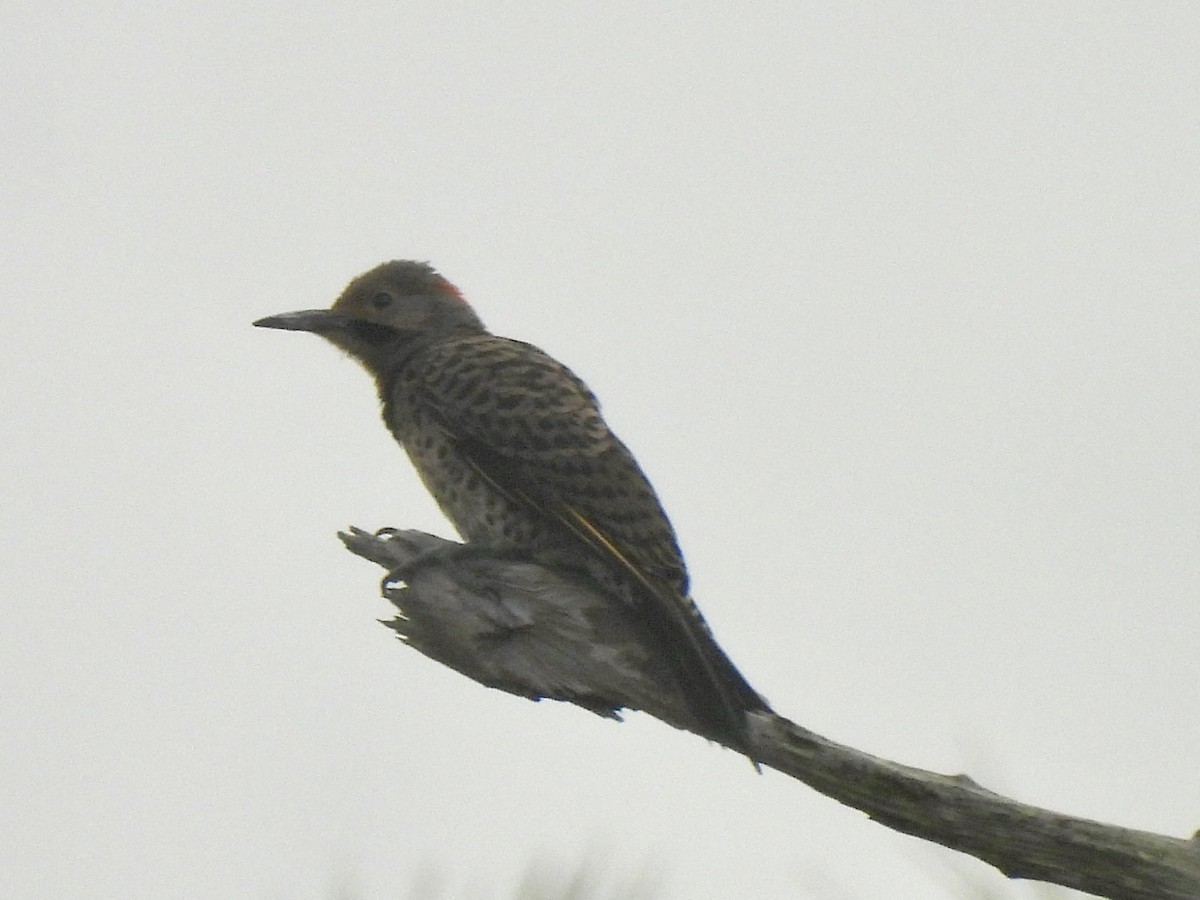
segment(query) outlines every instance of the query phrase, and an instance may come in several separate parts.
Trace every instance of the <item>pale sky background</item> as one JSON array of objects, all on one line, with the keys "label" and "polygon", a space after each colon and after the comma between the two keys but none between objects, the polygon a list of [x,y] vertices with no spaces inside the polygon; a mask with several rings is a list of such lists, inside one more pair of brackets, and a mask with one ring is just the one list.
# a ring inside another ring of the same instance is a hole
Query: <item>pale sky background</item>
[{"label": "pale sky background", "polygon": [[587,379],[658,488],[690,560],[696,596],[730,655],[782,713],[829,737],[915,766],[971,774],[991,788],[1064,812],[1183,837],[1200,825],[1200,51],[1200,5],[1163,3],[865,4],[50,3],[9,0],[0,16],[2,483],[4,615],[0,652],[0,896],[18,898],[508,897],[532,865],[567,872],[592,859],[605,885],[645,878],[662,898],[961,898],[977,882],[1032,898],[976,862],[894,833],[772,771],[757,777],[744,759],[638,714],[621,726],[557,703],[534,704],[485,689],[405,648],[380,624],[379,569],[344,552],[333,533],[347,524],[449,530],[381,424],[368,376],[315,337],[251,329],[263,314],[329,304],[351,277],[387,258],[429,259],[462,288],[494,331],[540,344]]}]

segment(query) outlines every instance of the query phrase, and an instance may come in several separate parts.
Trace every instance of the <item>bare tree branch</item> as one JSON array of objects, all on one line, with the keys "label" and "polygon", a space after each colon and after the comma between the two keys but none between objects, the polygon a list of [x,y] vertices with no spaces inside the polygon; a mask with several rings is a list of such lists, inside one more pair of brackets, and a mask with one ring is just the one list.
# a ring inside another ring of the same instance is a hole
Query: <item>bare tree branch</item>
[{"label": "bare tree branch", "polygon": [[[486,554],[416,531],[388,531],[377,536],[354,528],[339,535],[347,548],[393,572],[384,582],[384,595],[399,609],[399,616],[385,623],[419,652],[483,684],[534,700],[548,698],[574,703],[601,715],[618,718],[620,709],[641,710],[676,727],[713,739],[689,712],[657,650],[626,607],[572,573],[551,570],[528,561]],[[995,866],[1009,877],[1047,881],[1117,900],[1197,900],[1200,896],[1200,831],[1188,841],[1074,818],[1012,801],[985,789],[965,775],[948,776],[905,766],[834,743],[771,712],[750,714],[751,756],[762,764],[778,770],[896,830],[967,853]]]}]

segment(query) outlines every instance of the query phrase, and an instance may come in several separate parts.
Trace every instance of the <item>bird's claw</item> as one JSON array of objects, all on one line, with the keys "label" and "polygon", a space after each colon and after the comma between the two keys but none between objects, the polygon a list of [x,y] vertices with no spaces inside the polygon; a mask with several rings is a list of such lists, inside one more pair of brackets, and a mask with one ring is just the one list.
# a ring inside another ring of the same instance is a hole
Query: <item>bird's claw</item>
[{"label": "bird's claw", "polygon": [[[443,564],[453,559],[462,548],[460,544],[447,547],[438,547],[420,552],[407,561],[391,569],[382,581],[382,588],[385,592],[390,589],[394,589],[397,582],[410,583],[412,575],[419,569],[434,564]],[[377,536],[383,536],[381,532],[387,532],[394,535],[399,533],[397,529],[384,528],[377,532]]]},{"label": "bird's claw", "polygon": [[[381,584],[384,590],[394,589],[396,582],[409,583],[412,576],[420,569],[428,566],[451,565],[464,560],[483,558],[498,559],[524,559],[524,554],[510,548],[500,548],[486,545],[446,543],[448,544],[427,549],[416,554],[409,560],[391,569]],[[398,530],[385,528],[376,533],[381,537],[385,531],[393,535],[398,534]]]}]

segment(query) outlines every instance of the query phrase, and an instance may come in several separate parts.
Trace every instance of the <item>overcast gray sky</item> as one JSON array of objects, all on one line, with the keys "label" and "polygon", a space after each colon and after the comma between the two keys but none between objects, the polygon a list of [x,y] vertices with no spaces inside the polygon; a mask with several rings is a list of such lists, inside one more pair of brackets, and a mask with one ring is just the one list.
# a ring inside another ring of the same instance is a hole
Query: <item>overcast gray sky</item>
[{"label": "overcast gray sky", "polygon": [[1002,884],[985,866],[893,833],[787,779],[641,715],[619,726],[563,705],[530,703],[482,688],[408,650],[380,626],[379,571],[340,548],[336,528],[393,525],[450,533],[381,423],[368,376],[317,338],[251,329],[262,314],[329,304],[349,278],[387,258],[428,258],[460,286],[494,331],[540,344],[586,378],[658,487],[691,562],[695,594],[729,653],[782,713],[832,738],[915,766],[971,774],[988,786],[1061,811],[1182,837],[1200,826],[1200,412],[1200,6],[1181,4],[882,4],[10,3],[0,15],[2,444],[4,625],[0,632],[0,895],[25,898],[505,896],[534,863],[567,872],[590,858],[610,884],[645,875],[663,898],[920,898],[961,896],[958,876]]}]

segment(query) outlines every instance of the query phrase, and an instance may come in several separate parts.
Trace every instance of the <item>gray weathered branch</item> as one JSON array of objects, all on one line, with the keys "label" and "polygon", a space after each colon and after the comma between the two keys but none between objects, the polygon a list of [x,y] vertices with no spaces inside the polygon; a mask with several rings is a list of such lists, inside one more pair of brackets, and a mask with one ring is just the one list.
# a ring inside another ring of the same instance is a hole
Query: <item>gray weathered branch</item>
[{"label": "gray weathered branch", "polygon": [[[626,607],[575,576],[516,559],[459,552],[463,546],[416,531],[394,531],[379,536],[355,529],[339,535],[349,550],[392,571],[396,577],[385,579],[384,594],[399,610],[399,616],[385,623],[416,650],[483,684],[531,699],[550,698],[574,703],[599,714],[617,718],[621,709],[641,710],[679,728],[713,739],[689,712],[660,657]],[[1188,841],[1079,819],[1022,804],[984,789],[965,775],[947,776],[898,764],[834,743],[773,713],[754,713],[750,719],[752,757],[894,829],[967,853],[995,866],[1009,877],[1041,880],[1120,900],[1197,900],[1200,896],[1200,831]]]}]

